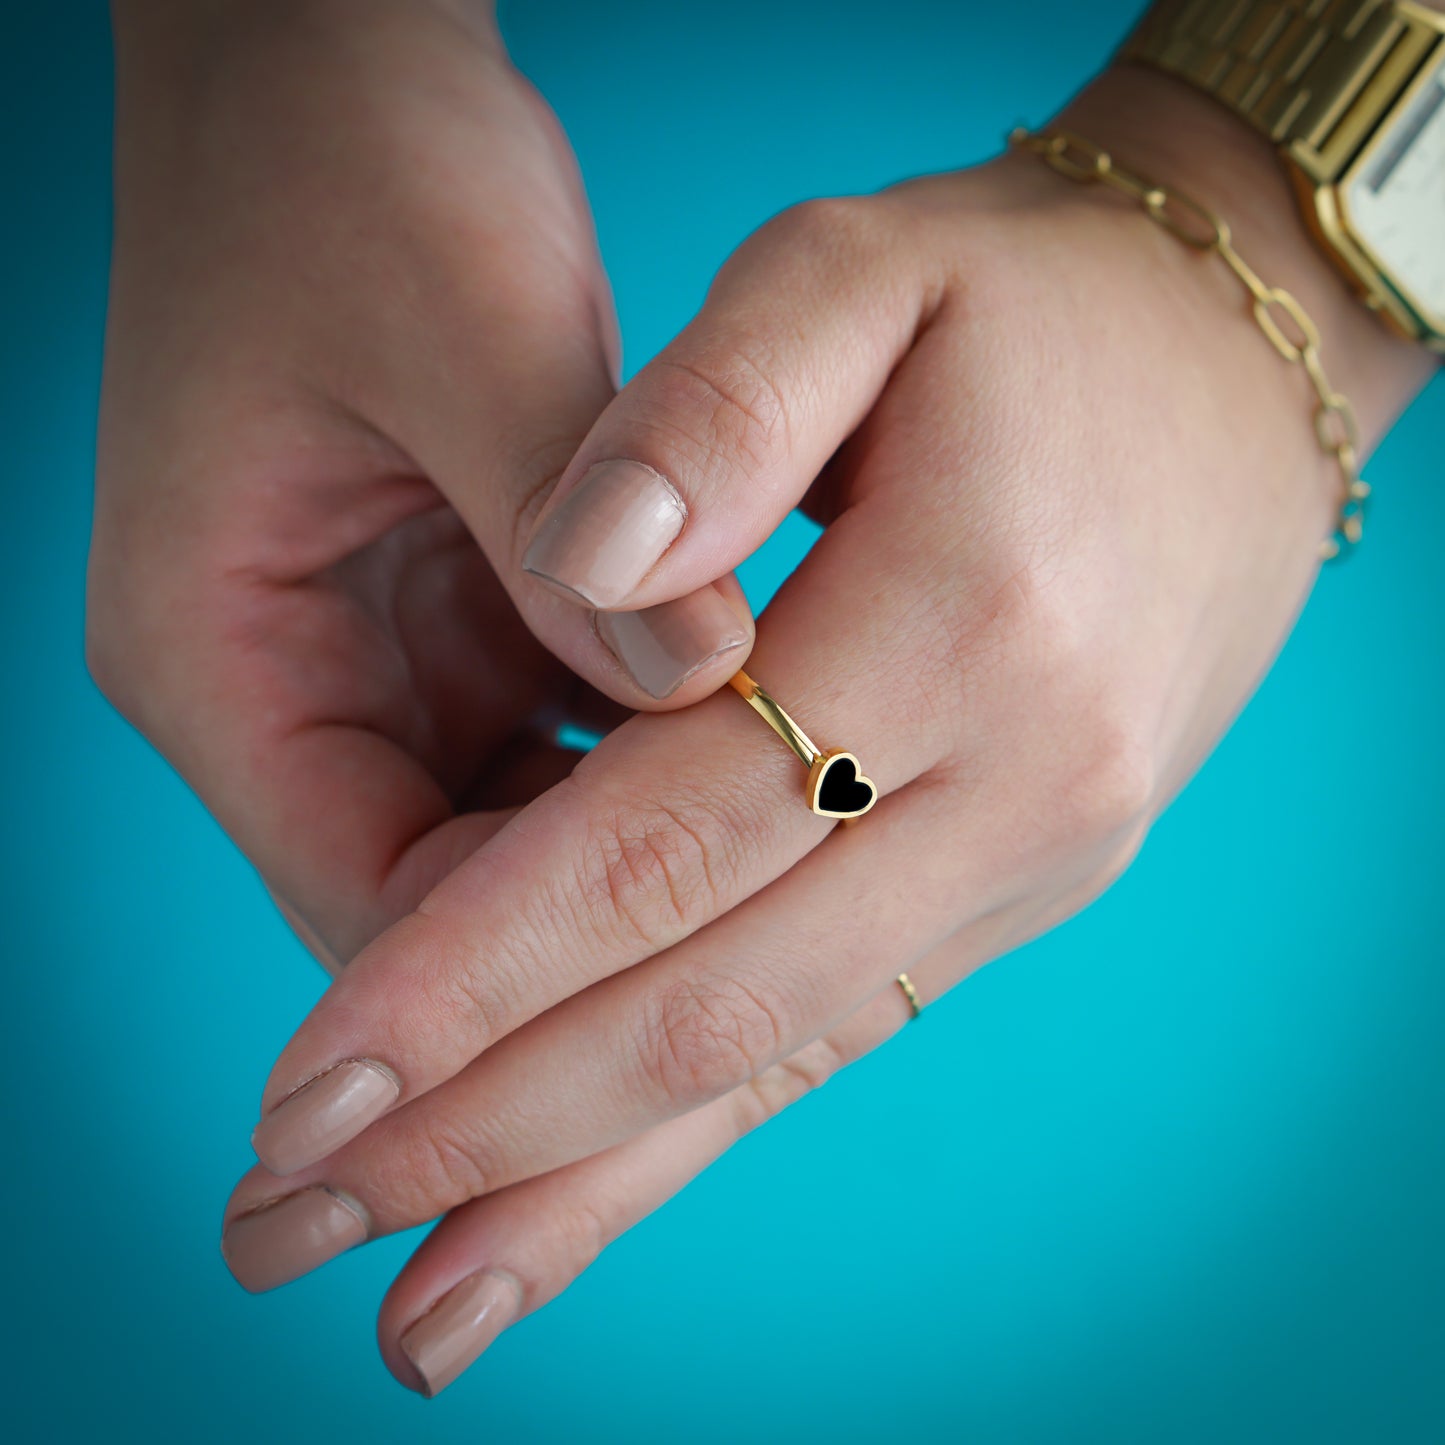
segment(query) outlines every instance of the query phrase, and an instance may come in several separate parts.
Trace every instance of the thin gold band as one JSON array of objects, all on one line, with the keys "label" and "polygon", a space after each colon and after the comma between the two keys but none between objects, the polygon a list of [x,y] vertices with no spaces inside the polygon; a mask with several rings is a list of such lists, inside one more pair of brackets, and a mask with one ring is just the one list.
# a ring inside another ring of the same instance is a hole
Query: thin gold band
[{"label": "thin gold band", "polygon": [[740,669],[730,680],[730,684],[762,717],[807,766],[811,767],[821,752],[781,706],[753,679]]},{"label": "thin gold band", "polygon": [[896,981],[902,989],[907,999],[912,1011],[910,1022],[920,1017],[923,1007],[916,989],[906,972],[898,975]]}]

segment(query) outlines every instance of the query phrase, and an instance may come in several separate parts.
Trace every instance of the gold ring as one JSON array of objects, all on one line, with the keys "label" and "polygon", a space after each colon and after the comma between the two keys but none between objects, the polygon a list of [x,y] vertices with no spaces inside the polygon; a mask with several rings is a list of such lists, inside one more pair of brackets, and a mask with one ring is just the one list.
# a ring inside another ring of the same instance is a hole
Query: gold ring
[{"label": "gold ring", "polygon": [[860,817],[872,808],[878,797],[878,790],[873,781],[865,776],[855,755],[842,748],[819,750],[788,714],[756,681],[740,670],[730,680],[730,684],[768,723],[809,768],[805,791],[809,807],[816,815],[847,820]]},{"label": "gold ring", "polygon": [[910,1022],[920,1017],[923,1007],[918,995],[916,988],[905,972],[898,975],[895,981],[900,985],[912,1011]]}]

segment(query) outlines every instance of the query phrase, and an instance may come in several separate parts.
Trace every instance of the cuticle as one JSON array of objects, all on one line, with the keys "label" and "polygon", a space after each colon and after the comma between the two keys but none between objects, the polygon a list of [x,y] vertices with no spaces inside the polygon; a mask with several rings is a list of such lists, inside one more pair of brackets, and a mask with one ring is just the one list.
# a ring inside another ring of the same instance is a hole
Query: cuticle
[{"label": "cuticle", "polygon": [[659,481],[669,493],[679,509],[685,524],[690,518],[690,510],[686,499],[675,484],[663,473],[657,469],[632,457],[616,456],[600,458],[589,466],[585,475],[590,474],[596,467],[609,463],[623,463],[646,470]]},{"label": "cuticle", "polygon": [[356,1215],[365,1232],[364,1239],[371,1240],[373,1233],[373,1222],[369,1212],[362,1202],[349,1193],[326,1184],[320,1184],[312,1187],[328,1194]]},{"label": "cuticle", "polygon": [[676,485],[661,473],[650,468],[658,478],[671,495],[679,510],[684,527],[690,519],[690,511],[687,501]]},{"label": "cuticle", "polygon": [[670,697],[691,679],[718,659],[735,650],[746,645],[748,640],[745,635],[734,641],[728,642],[697,662],[663,694],[662,698]]},{"label": "cuticle", "polygon": [[463,1275],[436,1296],[424,1311],[417,1315],[397,1336],[398,1342],[405,1352],[404,1340],[419,1324],[429,1317],[454,1293],[464,1285],[485,1275],[490,1275],[507,1281],[512,1287],[516,1297],[516,1312],[520,1313],[527,1294],[525,1283],[511,1270],[502,1266],[484,1265]]},{"label": "cuticle", "polygon": [[296,1085],[262,1116],[262,1121],[309,1085],[346,1064],[362,1064],[384,1075],[396,1087],[399,1097],[402,1091],[402,1082],[394,1070],[379,1061],[366,1056],[349,1056],[337,1060],[309,1076]]},{"label": "cuticle", "polygon": [[273,1208],[288,1200],[310,1192],[326,1193],[353,1213],[363,1225],[368,1240],[372,1237],[373,1224],[369,1212],[361,1202],[347,1192],[323,1183],[317,1183],[264,1198],[225,1222],[222,1231],[223,1246],[226,1232],[237,1223]]},{"label": "cuticle", "polygon": [[588,606],[596,606],[593,600],[580,591],[565,584],[543,571],[523,565],[522,569],[523,573],[536,578],[566,600],[581,603]]}]

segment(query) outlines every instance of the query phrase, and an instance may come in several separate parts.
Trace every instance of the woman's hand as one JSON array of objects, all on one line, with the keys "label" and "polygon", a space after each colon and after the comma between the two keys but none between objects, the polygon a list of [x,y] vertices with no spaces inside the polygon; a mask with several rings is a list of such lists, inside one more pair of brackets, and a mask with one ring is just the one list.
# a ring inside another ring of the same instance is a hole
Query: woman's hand
[{"label": "woman's hand", "polygon": [[[434,1392],[508,1321],[554,1295],[605,1241],[667,1196],[749,1124],[893,1031],[908,1015],[894,975],[908,968],[927,1003],[975,968],[1075,912],[1120,873],[1153,820],[1227,727],[1275,654],[1312,582],[1339,488],[1314,439],[1307,386],[1257,335],[1231,279],[1111,196],[1071,184],[1017,154],[971,172],[910,182],[875,198],[807,204],[767,225],[728,262],[699,318],[604,410],[539,517],[544,529],[597,459],[630,459],[667,478],[689,506],[683,534],[626,602],[653,605],[731,566],[799,498],[828,528],[765,614],[748,669],[820,743],[854,750],[882,795],[861,825],[835,831],[804,806],[802,765],[730,689],[670,716],[634,716],[485,843],[337,979],[281,1055],[267,1085],[255,1167],[227,1205],[224,1251],[243,1285],[269,1289],[361,1241],[453,1211],[406,1268],[382,1311],[382,1349],[401,1379]],[[1428,369],[1352,301],[1305,238],[1268,149],[1167,80],[1121,71],[1080,99],[1065,121],[1133,163],[1217,205],[1265,279],[1292,287],[1322,326],[1328,364],[1375,438]],[[582,592],[564,547],[546,555],[555,583]]]},{"label": "woman's hand", "polygon": [[[298,0],[294,4],[120,0],[116,15],[118,87],[115,250],[89,605],[90,662],[104,689],[180,769],[255,864],[299,931],[332,969],[410,908],[516,810],[569,770],[576,755],[552,742],[559,721],[605,729],[638,706],[658,706],[593,632],[590,616],[521,569],[534,510],[615,391],[617,329],[584,195],[566,140],[544,103],[508,63],[486,6],[385,0]],[[734,580],[726,578],[642,619],[652,692],[675,706],[711,689],[747,654],[752,622]]]}]

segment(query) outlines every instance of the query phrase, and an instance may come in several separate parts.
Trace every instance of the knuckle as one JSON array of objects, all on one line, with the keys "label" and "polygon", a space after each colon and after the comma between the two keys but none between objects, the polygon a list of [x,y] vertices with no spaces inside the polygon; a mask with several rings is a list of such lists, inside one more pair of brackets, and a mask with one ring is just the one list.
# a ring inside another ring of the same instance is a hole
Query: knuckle
[{"label": "knuckle", "polygon": [[1082,875],[1079,891],[1072,898],[1066,916],[1077,913],[1107,892],[1126,872],[1137,856],[1148,832],[1148,823],[1140,823],[1122,831],[1117,837],[1106,840],[1095,852],[1094,858]]},{"label": "knuckle", "polygon": [[[409,974],[416,982],[407,988],[404,1014],[384,1005],[379,1011],[385,1017],[396,1016],[405,1036],[396,1040],[399,1051],[407,1040],[465,1039],[478,1050],[506,1033],[514,1003],[504,990],[505,969],[499,968],[437,915],[429,912],[425,900],[412,917],[410,930],[401,944],[393,929],[391,957],[409,956],[411,968],[401,972],[403,980]],[[378,986],[384,990],[390,974],[383,970]],[[383,1005],[395,1002],[383,997]]]},{"label": "knuckle", "polygon": [[884,209],[875,198],[855,196],[811,198],[786,209],[767,223],[760,234],[788,247],[805,251],[812,260],[825,263],[855,262],[859,256],[875,254],[883,245],[887,226]]},{"label": "knuckle", "polygon": [[[1002,671],[1000,691],[1010,699],[1003,716],[1014,724],[1017,736],[1047,750],[1034,782],[1049,820],[1044,832],[1053,843],[1110,843],[1145,826],[1154,806],[1158,781],[1149,706],[1136,687],[1115,678],[1100,660],[1107,655],[1067,576],[1045,556],[1026,551],[1013,557],[990,582],[984,604],[976,610],[987,619],[978,636],[965,644],[979,658],[986,654]],[[977,686],[977,670],[966,680]]]},{"label": "knuckle", "polygon": [[1016,543],[998,574],[997,588],[992,599],[1001,623],[1000,638],[1009,646],[1022,642],[1021,652],[1047,677],[1064,678],[1086,653],[1084,630],[1075,593],[1068,578],[1045,547],[1022,540]]},{"label": "knuckle", "polygon": [[740,1136],[775,1117],[790,1105],[819,1088],[844,1066],[846,1060],[841,1050],[831,1037],[824,1035],[760,1071],[733,1095],[734,1124]]},{"label": "knuckle", "polygon": [[[669,433],[686,427],[682,434],[690,448],[707,460],[722,459],[756,469],[774,448],[789,444],[790,422],[786,399],[772,374],[774,367],[770,356],[748,354],[735,340],[711,346],[695,356],[661,356],[655,366],[653,399],[659,415],[666,418]],[[695,419],[690,427],[678,419]]]},{"label": "knuckle", "polygon": [[735,868],[728,839],[741,836],[727,825],[723,810],[699,796],[671,800],[629,801],[605,807],[591,822],[584,840],[577,883],[585,915],[584,927],[611,932],[654,953],[692,932],[717,911],[725,893],[725,880]]},{"label": "knuckle", "polygon": [[1122,830],[1121,835],[1116,839],[1107,859],[1103,874],[1103,891],[1121,877],[1135,861],[1149,832],[1149,822],[1144,818]]},{"label": "knuckle", "polygon": [[1082,730],[1084,741],[1076,757],[1068,791],[1071,811],[1087,837],[1109,840],[1138,835],[1140,840],[1150,812],[1156,784],[1152,750],[1133,719],[1105,711],[1085,724]]},{"label": "knuckle", "polygon": [[1026,541],[1005,533],[1002,537],[991,538],[986,556],[970,551],[966,579],[959,586],[957,559],[948,548],[936,555],[927,579],[931,586],[930,601],[944,624],[940,641],[946,655],[966,658],[974,671],[1005,663],[1013,668],[1033,666],[1042,675],[1057,676],[1056,661],[1069,658],[1077,631],[1076,616],[1063,587],[1057,584],[1045,559]]},{"label": "knuckle", "polygon": [[564,1272],[569,1276],[579,1275],[598,1258],[612,1238],[612,1231],[600,1205],[581,1195],[574,1195],[554,1217],[553,1224],[555,1240],[566,1263]]},{"label": "knuckle", "polygon": [[737,979],[715,978],[678,980],[651,997],[643,1012],[638,1041],[644,1075],[670,1104],[686,1111],[732,1090],[753,1077],[777,1054],[784,1033],[782,1004]]},{"label": "knuckle", "polygon": [[483,1146],[466,1124],[432,1105],[416,1121],[386,1131],[380,1147],[369,1153],[365,1192],[375,1212],[384,1213],[389,1224],[400,1227],[425,1221],[457,1205],[487,1193],[489,1183],[479,1157]]}]

